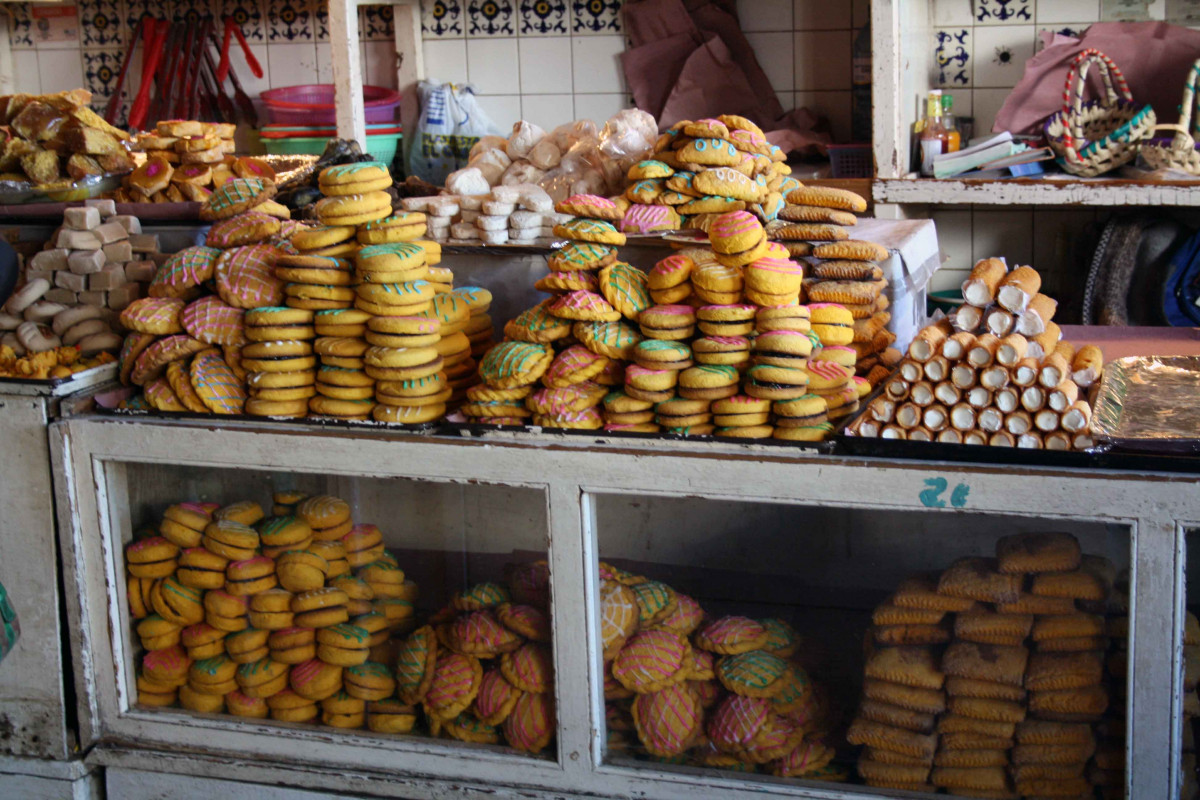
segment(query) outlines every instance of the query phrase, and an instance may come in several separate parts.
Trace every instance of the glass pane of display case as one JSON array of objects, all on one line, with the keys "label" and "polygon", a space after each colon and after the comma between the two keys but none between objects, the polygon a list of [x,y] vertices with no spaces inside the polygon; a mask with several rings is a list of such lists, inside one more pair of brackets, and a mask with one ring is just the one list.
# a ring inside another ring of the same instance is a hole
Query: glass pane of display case
[{"label": "glass pane of display case", "polygon": [[540,490],[490,485],[121,463],[108,465],[113,531],[123,539],[116,566],[127,582],[120,595],[125,695],[135,709],[206,715],[212,719],[248,718],[287,726],[336,728],[368,734],[430,737],[500,747],[549,759],[556,729],[551,645],[546,499]]},{"label": "glass pane of display case", "polygon": [[680,770],[733,779],[828,787],[833,781],[896,790],[980,797],[1123,796],[1129,529],[1108,523],[951,513],[822,508],[685,498],[600,494],[592,496],[600,562],[599,626],[603,643],[607,763],[626,767]]},{"label": "glass pane of display case", "polygon": [[1200,681],[1200,623],[1197,616],[1200,612],[1200,535],[1200,529],[1188,529],[1185,533],[1186,568],[1184,585],[1185,595],[1185,613],[1182,637],[1183,650],[1182,681],[1182,720],[1180,744],[1182,752],[1181,759],[1181,799],[1188,800],[1200,799],[1200,781],[1197,770],[1196,743],[1196,730],[1197,720],[1200,716],[1200,697],[1197,692]]}]

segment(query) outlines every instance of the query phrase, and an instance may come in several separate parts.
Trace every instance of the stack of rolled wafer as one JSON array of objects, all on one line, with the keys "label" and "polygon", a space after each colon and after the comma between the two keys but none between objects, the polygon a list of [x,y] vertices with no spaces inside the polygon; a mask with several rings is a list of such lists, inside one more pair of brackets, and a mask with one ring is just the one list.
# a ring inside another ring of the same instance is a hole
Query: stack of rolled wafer
[{"label": "stack of rolled wafer", "polygon": [[[1062,338],[1052,318],[1056,301],[1035,291],[1041,280],[1029,266],[1005,273],[1002,261],[990,259],[979,262],[964,285],[964,296],[982,303],[987,295],[997,300],[995,305],[965,305],[946,318],[919,331],[897,373],[849,431],[859,436],[963,444],[979,444],[1065,451],[1085,449],[1093,445],[1090,430],[1092,408],[1086,391],[1100,380],[1104,356],[1098,347],[1089,345],[1076,349]],[[966,324],[971,330],[955,329]]]},{"label": "stack of rolled wafer", "polygon": [[875,243],[850,239],[850,229],[859,224],[856,214],[867,211],[866,200],[854,192],[833,188],[805,186],[791,191],[777,221],[766,226],[769,237],[785,246],[793,257],[807,257],[804,285],[804,303],[837,303],[846,307],[854,318],[854,338],[851,346],[857,355],[856,372],[874,386],[884,379],[900,359],[900,353],[891,348],[896,336],[886,329],[891,318],[886,290],[888,284],[880,265],[889,255],[887,249]]},{"label": "stack of rolled wafer", "polygon": [[1095,786],[1120,788],[1119,770],[1124,761],[1123,729],[1105,716],[1116,681],[1105,670],[1107,606],[1116,572],[1106,558],[1082,554],[1076,538],[1066,533],[1028,533],[1001,538],[994,558],[962,558],[938,576],[919,575],[903,582],[893,596],[875,610],[869,636],[862,704],[846,736],[850,744],[865,745],[858,762],[859,773],[871,787],[920,791],[946,790],[955,794],[983,797],[1091,797]]}]

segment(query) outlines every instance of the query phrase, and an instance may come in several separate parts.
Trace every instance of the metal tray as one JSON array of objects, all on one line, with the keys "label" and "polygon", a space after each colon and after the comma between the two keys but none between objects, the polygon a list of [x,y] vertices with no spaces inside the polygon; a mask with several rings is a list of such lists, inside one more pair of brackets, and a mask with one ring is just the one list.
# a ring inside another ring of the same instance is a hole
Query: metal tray
[{"label": "metal tray", "polygon": [[1121,450],[1162,453],[1169,455],[1200,455],[1200,357],[1195,356],[1123,357],[1106,366],[1093,408],[1092,433],[1100,442]]}]

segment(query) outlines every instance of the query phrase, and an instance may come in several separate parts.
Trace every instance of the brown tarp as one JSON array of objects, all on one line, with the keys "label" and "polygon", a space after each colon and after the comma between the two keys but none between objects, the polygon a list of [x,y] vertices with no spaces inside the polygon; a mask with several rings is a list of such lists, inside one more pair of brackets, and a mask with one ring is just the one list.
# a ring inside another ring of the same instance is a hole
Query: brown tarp
[{"label": "brown tarp", "polygon": [[631,43],[621,58],[628,85],[637,107],[654,115],[663,129],[681,120],[706,118],[724,114],[735,114],[747,117],[768,132],[768,139],[786,150],[811,154],[831,142],[827,122],[803,108],[786,114],[738,23],[734,0],[628,0],[624,5],[625,30]]}]

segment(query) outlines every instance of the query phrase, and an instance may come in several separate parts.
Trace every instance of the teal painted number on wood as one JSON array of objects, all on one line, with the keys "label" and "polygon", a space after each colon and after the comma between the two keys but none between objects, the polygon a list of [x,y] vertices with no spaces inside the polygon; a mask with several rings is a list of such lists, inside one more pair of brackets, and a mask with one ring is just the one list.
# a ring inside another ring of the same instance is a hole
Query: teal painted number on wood
[{"label": "teal painted number on wood", "polygon": [[[939,477],[925,479],[924,483],[926,488],[919,493],[919,499],[926,508],[946,508],[946,502],[943,497],[949,485],[945,478]],[[952,490],[950,496],[950,505],[955,508],[962,508],[966,506],[970,488],[967,484],[958,484]]]}]

